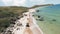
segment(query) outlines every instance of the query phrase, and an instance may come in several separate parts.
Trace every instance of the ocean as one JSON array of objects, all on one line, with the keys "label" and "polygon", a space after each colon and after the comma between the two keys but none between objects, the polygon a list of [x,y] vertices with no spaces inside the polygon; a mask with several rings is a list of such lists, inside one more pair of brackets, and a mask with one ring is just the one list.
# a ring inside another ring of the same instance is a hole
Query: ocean
[{"label": "ocean", "polygon": [[[41,7],[36,8],[36,10],[40,10],[38,11],[34,13],[33,13],[35,18],[37,21],[37,23],[42,30],[44,34],[60,34],[60,4],[56,4],[58,5],[49,6]],[[39,19],[44,18],[41,20]],[[40,16],[39,18],[37,17]]]}]

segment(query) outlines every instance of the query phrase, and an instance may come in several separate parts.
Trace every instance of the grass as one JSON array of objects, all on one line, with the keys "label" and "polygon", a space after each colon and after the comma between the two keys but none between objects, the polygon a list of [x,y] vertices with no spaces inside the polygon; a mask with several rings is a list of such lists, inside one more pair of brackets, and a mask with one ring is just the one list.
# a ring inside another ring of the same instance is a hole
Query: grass
[{"label": "grass", "polygon": [[16,6],[0,6],[0,32],[4,32],[2,31],[7,28],[8,27],[9,27],[11,20],[12,19],[14,19],[19,16],[22,16],[22,12],[23,13],[28,11],[28,9],[40,7],[45,6],[49,6],[51,4],[46,4],[48,5],[36,5],[31,7],[27,7],[19,6],[20,7]]},{"label": "grass", "polygon": [[16,19],[14,18],[22,15],[22,13],[29,11],[28,10],[28,8],[26,7],[20,7],[14,6],[10,6],[8,7],[0,7],[0,32],[3,32],[6,28],[10,26],[11,19]]}]

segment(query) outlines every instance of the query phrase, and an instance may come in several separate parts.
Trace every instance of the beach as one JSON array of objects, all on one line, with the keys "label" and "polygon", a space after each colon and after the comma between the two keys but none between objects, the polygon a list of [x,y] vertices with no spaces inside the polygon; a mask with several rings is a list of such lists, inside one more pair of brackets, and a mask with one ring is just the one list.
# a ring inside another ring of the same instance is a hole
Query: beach
[{"label": "beach", "polygon": [[[60,7],[60,5],[55,5],[55,6],[48,6],[48,7],[37,8],[36,10],[39,10],[39,12],[35,12],[34,14],[35,16],[34,16],[36,20],[38,17],[37,16],[43,17],[43,21],[40,20],[37,20],[37,22],[40,28],[42,29],[43,32],[44,32],[44,34],[60,34],[60,8],[59,7]],[[37,16],[36,15],[37,15]]]},{"label": "beach", "polygon": [[[35,9],[29,9],[29,12],[23,13],[23,17],[18,20],[14,23],[17,23],[13,26],[15,27],[12,27],[12,29],[11,33],[14,34],[43,34],[42,30],[41,29],[37,24],[36,20],[35,19],[32,15],[33,15],[33,12],[35,12]],[[7,29],[8,29],[8,28],[7,27]],[[7,33],[8,33],[8,32],[7,31]]]}]

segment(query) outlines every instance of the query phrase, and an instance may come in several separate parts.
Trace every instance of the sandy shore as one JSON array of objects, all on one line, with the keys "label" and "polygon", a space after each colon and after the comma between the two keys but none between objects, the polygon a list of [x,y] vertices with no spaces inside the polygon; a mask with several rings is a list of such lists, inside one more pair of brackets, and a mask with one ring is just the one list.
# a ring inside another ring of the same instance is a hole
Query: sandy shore
[{"label": "sandy shore", "polygon": [[[13,34],[43,34],[42,30],[40,28],[37,24],[35,19],[32,15],[34,14],[31,13],[35,12],[35,9],[30,9],[29,12],[23,13],[23,17],[20,19],[16,21],[16,23],[13,28],[12,33]],[[26,26],[27,24],[28,22],[28,26]]]}]

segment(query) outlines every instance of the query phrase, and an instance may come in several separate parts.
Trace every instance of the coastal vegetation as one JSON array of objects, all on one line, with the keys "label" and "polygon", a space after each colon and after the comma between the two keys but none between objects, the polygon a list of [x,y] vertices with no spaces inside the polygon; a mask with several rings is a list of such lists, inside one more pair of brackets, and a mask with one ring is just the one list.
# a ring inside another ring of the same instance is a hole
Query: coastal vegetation
[{"label": "coastal vegetation", "polygon": [[[45,5],[37,5],[30,7],[17,6],[0,6],[0,33],[4,31],[7,27],[9,27],[11,23],[16,24],[14,23],[18,18],[19,20],[19,16],[22,17],[23,17],[22,14],[23,13],[28,11],[28,9],[40,7],[47,6],[53,5],[51,4],[47,4]],[[39,18],[41,17],[39,16],[38,16]],[[39,12],[39,11],[38,10],[38,12]],[[33,14],[33,16],[34,16],[34,15]],[[42,21],[43,21],[43,20],[42,19]]]},{"label": "coastal vegetation", "polygon": [[35,8],[47,6],[53,6],[53,4],[44,4],[42,5],[35,5],[31,7],[30,8],[30,9]]},{"label": "coastal vegetation", "polygon": [[23,7],[11,6],[5,7],[7,6],[3,7],[5,6],[1,7],[0,8],[0,32],[3,32],[3,30],[10,26],[11,22],[10,24],[11,21],[13,24],[13,20],[15,20],[19,19],[18,16],[19,16],[23,15],[21,14],[28,11],[28,8],[27,7]]}]

